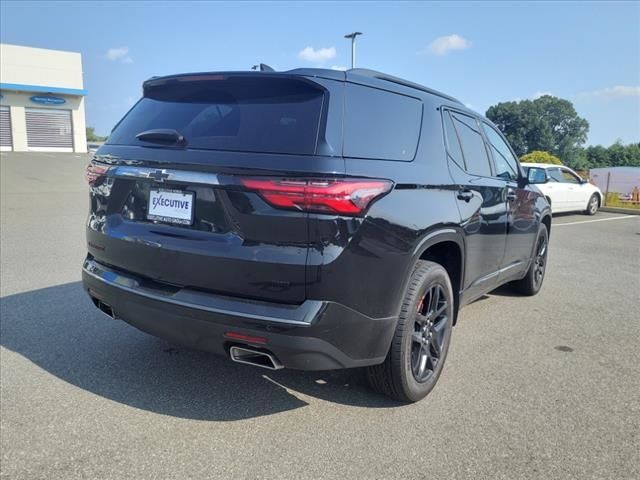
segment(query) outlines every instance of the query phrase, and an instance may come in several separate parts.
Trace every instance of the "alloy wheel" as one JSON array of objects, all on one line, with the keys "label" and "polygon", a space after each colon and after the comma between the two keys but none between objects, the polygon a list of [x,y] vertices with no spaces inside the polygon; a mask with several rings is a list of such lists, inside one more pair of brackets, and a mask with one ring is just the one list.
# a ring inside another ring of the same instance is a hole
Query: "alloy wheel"
[{"label": "alloy wheel", "polygon": [[536,256],[534,266],[534,282],[537,288],[542,282],[544,276],[546,265],[547,245],[547,241],[545,236],[540,236],[536,250]]},{"label": "alloy wheel", "polygon": [[433,374],[442,357],[447,325],[447,318],[449,303],[445,288],[437,284],[430,287],[419,302],[415,316],[414,331],[412,335],[411,358],[412,373],[416,381],[420,383],[426,382]]}]

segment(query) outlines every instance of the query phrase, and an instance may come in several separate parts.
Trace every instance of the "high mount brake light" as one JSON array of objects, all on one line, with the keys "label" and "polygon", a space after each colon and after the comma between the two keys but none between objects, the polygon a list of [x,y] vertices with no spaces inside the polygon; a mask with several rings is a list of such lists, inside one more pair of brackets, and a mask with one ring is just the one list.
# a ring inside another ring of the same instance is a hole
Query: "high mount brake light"
[{"label": "high mount brake light", "polygon": [[241,183],[247,188],[256,192],[267,202],[273,206],[279,208],[321,213],[352,215],[358,215],[364,212],[374,200],[390,191],[394,183],[388,180],[353,179],[290,179],[258,177],[256,178],[240,178]]},{"label": "high mount brake light", "polygon": [[89,186],[93,186],[97,184],[102,177],[106,176],[107,172],[108,172],[109,168],[108,166],[103,166],[91,163],[87,167],[85,173],[85,178],[89,185]]},{"label": "high mount brake light", "polygon": [[178,77],[175,79],[180,82],[187,82],[206,81],[225,80],[228,78],[223,75],[196,75],[192,76],[188,76]]}]

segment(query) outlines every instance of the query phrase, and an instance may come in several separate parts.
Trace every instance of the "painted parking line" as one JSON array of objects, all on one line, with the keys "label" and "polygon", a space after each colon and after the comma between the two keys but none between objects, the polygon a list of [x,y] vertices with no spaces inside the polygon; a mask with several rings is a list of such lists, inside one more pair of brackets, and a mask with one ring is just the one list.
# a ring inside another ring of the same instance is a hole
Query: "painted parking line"
[{"label": "painted parking line", "polygon": [[601,222],[606,221],[619,220],[637,218],[636,216],[632,215],[623,215],[625,216],[610,217],[612,218],[597,219],[581,221],[564,223],[552,223],[553,227],[572,225],[587,223]]}]

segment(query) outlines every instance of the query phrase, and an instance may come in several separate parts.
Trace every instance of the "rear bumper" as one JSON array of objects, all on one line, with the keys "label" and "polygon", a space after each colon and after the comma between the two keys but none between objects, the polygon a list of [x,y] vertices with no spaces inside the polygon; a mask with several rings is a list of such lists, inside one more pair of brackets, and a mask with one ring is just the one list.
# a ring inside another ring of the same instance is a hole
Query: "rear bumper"
[{"label": "rear bumper", "polygon": [[[188,289],[170,288],[103,265],[88,257],[84,262],[82,275],[84,287],[92,297],[111,307],[116,318],[121,319],[143,331],[179,344],[224,355],[232,345],[246,345],[263,348],[273,353],[286,368],[305,370],[323,370],[358,367],[382,363],[388,351],[395,327],[395,317],[372,319],[338,303],[308,300],[300,305],[285,305],[232,298]],[[267,343],[254,343],[230,339],[224,335],[230,332],[264,339]]]}]

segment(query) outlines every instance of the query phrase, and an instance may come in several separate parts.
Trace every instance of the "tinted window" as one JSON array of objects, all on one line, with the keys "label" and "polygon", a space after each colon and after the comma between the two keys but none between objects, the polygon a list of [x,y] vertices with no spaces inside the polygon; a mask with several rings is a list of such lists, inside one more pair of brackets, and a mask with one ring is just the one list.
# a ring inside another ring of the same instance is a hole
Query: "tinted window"
[{"label": "tinted window", "polygon": [[502,138],[499,133],[495,131],[492,127],[486,124],[483,124],[492,153],[495,165],[497,176],[503,178],[510,180],[518,180],[518,165],[517,161],[506,142]]},{"label": "tinted window", "polygon": [[455,129],[461,142],[467,172],[474,175],[485,176],[491,176],[491,171],[488,157],[484,142],[475,119],[469,116],[451,112],[451,115]]},{"label": "tinted window", "polygon": [[450,156],[462,169],[466,169],[464,162],[464,159],[460,144],[450,115],[448,111],[444,111],[444,118],[445,132],[447,144],[447,150]]},{"label": "tinted window", "polygon": [[126,116],[109,137],[108,144],[150,145],[135,138],[138,133],[151,129],[175,129],[185,137],[189,148],[259,152],[310,154],[315,152],[324,95],[324,90],[320,87],[301,80],[269,77],[230,77],[218,76],[214,79],[205,81],[190,80],[166,82],[147,88],[144,97]]},{"label": "tinted window", "polygon": [[418,143],[422,117],[422,104],[420,100],[410,97],[376,89],[347,83],[346,92],[344,126],[344,155],[352,157],[409,161],[414,158]]}]

